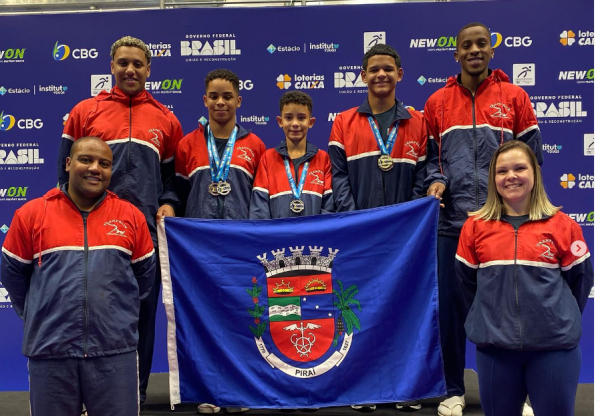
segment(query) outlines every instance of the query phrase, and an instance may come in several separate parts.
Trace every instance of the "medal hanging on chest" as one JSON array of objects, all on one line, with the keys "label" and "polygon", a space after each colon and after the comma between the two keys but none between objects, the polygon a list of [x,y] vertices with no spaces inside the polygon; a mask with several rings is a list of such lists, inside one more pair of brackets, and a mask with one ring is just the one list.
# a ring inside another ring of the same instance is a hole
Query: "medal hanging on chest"
[{"label": "medal hanging on chest", "polygon": [[208,125],[206,129],[207,135],[207,145],[209,157],[209,162],[212,182],[208,185],[208,191],[211,195],[216,196],[222,195],[223,196],[228,195],[231,191],[231,184],[227,180],[231,162],[233,151],[238,129],[236,125],[229,137],[223,156],[220,159],[217,149],[214,136]]},{"label": "medal hanging on chest", "polygon": [[290,203],[290,210],[297,214],[302,213],[305,207],[304,203],[301,198],[302,191],[304,186],[309,166],[309,161],[305,162],[304,165],[301,176],[298,182],[298,186],[295,184],[290,167],[289,159],[284,158],[284,162],[287,176],[292,191],[293,197],[292,201]]},{"label": "medal hanging on chest", "polygon": [[394,125],[388,137],[387,143],[384,143],[378,127],[374,120],[372,116],[368,116],[368,120],[372,131],[377,143],[381,153],[381,155],[378,159],[378,167],[383,171],[390,171],[393,167],[393,160],[390,155],[397,137],[398,127],[398,122],[394,123]]}]

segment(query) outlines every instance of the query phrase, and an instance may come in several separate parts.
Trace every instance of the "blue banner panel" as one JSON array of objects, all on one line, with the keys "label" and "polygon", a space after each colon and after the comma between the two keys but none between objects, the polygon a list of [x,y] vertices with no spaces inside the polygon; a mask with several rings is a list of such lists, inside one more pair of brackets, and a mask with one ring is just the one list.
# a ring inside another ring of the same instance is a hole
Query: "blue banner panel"
[{"label": "blue banner panel", "polygon": [[168,254],[168,260],[163,257],[163,289],[169,327],[168,348],[170,357],[171,402],[207,402],[227,406],[271,408],[299,408],[406,401],[445,395],[445,387],[439,337],[436,260],[438,200],[428,198],[408,203],[350,213],[265,221],[215,221],[166,218],[160,252]]},{"label": "blue banner panel", "polygon": [[[291,90],[302,90],[313,96],[316,121],[307,138],[321,149],[326,149],[333,121],[339,112],[361,105],[368,91],[361,79],[362,57],[367,49],[377,43],[389,43],[400,52],[404,74],[395,94],[404,104],[420,111],[431,94],[444,86],[447,78],[461,71],[453,56],[458,30],[471,21],[481,21],[491,29],[495,55],[489,67],[501,70],[528,93],[540,125],[545,159],[543,166],[544,182],[551,201],[582,226],[586,241],[593,254],[594,129],[593,0],[509,0],[505,1],[408,3],[334,6],[266,8],[204,8],[94,13],[0,16],[0,234],[0,245],[11,223],[13,212],[27,201],[41,196],[57,183],[57,158],[64,123],[74,104],[116,84],[110,69],[110,48],[113,42],[124,35],[138,36],[148,44],[152,54],[151,72],[145,87],[156,99],[176,113],[186,134],[198,127],[198,120],[209,116],[203,102],[205,74],[216,68],[228,68],[239,74],[242,105],[237,110],[237,121],[272,147],[285,138],[276,121],[281,94]],[[9,329],[10,340],[0,342],[0,380],[12,380],[0,389],[28,390],[26,366],[20,352],[21,327],[7,298],[0,295],[0,327]],[[593,382],[592,359],[592,319],[584,319],[582,382]],[[152,371],[166,371],[167,365],[163,344],[158,343]],[[164,323],[159,319],[158,334],[165,331]]]}]

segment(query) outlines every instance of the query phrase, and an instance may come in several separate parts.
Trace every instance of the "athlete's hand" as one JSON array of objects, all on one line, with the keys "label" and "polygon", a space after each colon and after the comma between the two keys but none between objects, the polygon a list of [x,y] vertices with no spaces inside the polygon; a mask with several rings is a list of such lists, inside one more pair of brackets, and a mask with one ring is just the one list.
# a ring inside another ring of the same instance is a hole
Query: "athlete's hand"
[{"label": "athlete's hand", "polygon": [[439,182],[435,182],[428,188],[427,192],[427,196],[432,196],[432,195],[436,197],[436,199],[440,200],[440,207],[443,208],[446,206],[441,202],[442,198],[442,195],[445,190],[445,186],[443,183]]},{"label": "athlete's hand", "polygon": [[156,216],[156,220],[157,224],[162,218],[166,216],[169,217],[173,217],[175,216],[175,212],[172,206],[165,204],[160,207],[157,212]]}]

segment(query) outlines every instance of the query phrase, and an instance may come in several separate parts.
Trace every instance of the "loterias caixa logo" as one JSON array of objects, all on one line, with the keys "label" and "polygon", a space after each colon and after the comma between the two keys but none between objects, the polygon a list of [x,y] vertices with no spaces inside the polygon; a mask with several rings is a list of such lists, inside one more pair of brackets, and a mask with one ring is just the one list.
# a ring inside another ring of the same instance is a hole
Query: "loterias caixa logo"
[{"label": "loterias caixa logo", "polygon": [[361,311],[361,305],[357,297],[359,289],[355,284],[345,287],[341,279],[332,281],[332,270],[335,256],[340,251],[329,248],[329,255],[321,255],[323,247],[309,246],[309,254],[305,254],[304,246],[291,248],[288,256],[285,248],[270,251],[275,259],[269,260],[266,253],[256,256],[265,269],[266,280],[252,277],[252,287],[245,289],[252,300],[252,306],[246,309],[252,318],[249,328],[254,336],[258,351],[272,368],[277,368],[286,374],[299,378],[310,378],[319,376],[340,365],[348,353],[356,330],[360,331],[361,326],[359,318],[356,313]]}]

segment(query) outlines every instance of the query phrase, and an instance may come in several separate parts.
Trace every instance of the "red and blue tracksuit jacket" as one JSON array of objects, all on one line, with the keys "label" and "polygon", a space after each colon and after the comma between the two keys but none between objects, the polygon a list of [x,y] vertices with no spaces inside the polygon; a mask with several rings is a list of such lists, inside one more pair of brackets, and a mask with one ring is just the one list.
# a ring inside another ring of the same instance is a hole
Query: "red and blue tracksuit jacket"
[{"label": "red and blue tracksuit jacket", "polygon": [[[290,210],[290,203],[294,198],[287,175],[283,158],[289,159],[286,142],[282,141],[276,148],[267,150],[261,159],[254,183],[250,208],[250,219],[283,218],[316,215],[334,211],[333,193],[331,187],[331,163],[327,153],[307,141],[306,146],[306,153],[299,161],[298,175],[302,174],[303,164],[309,160],[309,166],[302,194],[302,200],[304,204],[304,210],[299,213],[295,213]],[[290,159],[290,167],[294,181],[298,185],[293,161]]]},{"label": "red and blue tracksuit jacket", "polygon": [[[181,200],[185,217],[194,218],[219,219],[249,219],[249,209],[253,183],[260,159],[265,151],[266,147],[259,137],[238,125],[238,130],[231,161],[230,169],[227,180],[231,185],[231,190],[229,194],[224,196],[214,196],[208,193],[209,184],[212,183],[207,144],[207,140],[204,134],[204,127],[201,123],[200,127],[184,137],[179,144],[176,151],[175,160],[178,193]],[[222,213],[219,213],[219,198],[223,204]]]},{"label": "red and blue tracksuit jacket", "polygon": [[109,92],[103,91],[96,96],[78,103],[71,111],[65,125],[59,152],[58,175],[60,184],[68,182],[68,175],[65,171],[66,158],[74,141],[82,137],[91,136],[102,138],[109,146],[113,153],[113,172],[109,189],[120,197],[132,203],[142,211],[146,218],[155,245],[157,244],[155,216],[160,205],[168,204],[177,209],[179,203],[175,189],[174,155],[177,144],[183,135],[180,123],[171,111],[155,100],[146,90],[134,96],[127,95],[116,86]]},{"label": "red and blue tracksuit jacket", "polygon": [[86,218],[66,194],[64,189],[53,189],[40,198],[30,201],[16,211],[2,248],[2,261],[0,265],[0,278],[10,297],[16,312],[24,321],[23,354],[31,358],[78,358],[114,355],[136,350],[138,342],[138,325],[140,300],[149,294],[155,274],[155,258],[153,245],[143,214],[129,202],[120,199],[108,190],[100,202],[90,211]]},{"label": "red and blue tracksuit jacket", "polygon": [[333,124],[329,144],[329,154],[332,166],[332,184],[336,209],[339,212],[384,206],[408,201],[422,194],[421,183],[425,172],[427,137],[425,120],[420,112],[406,108],[396,100],[397,109],[394,123],[399,122],[398,135],[390,155],[393,160],[393,168],[385,173],[379,168],[377,163],[381,153],[370,126],[367,116],[372,114],[368,99],[360,106],[343,112],[337,115]]},{"label": "red and blue tracksuit jacket", "polygon": [[527,93],[521,88],[510,83],[507,75],[500,70],[493,70],[479,86],[474,97],[467,88],[460,85],[460,76],[449,78],[444,88],[437,91],[427,100],[424,110],[429,136],[427,148],[427,173],[423,189],[425,193],[432,183],[441,182],[446,187],[442,197],[445,208],[440,210],[439,235],[458,237],[468,211],[475,211],[482,207],[487,197],[487,190],[489,163],[494,152],[503,142],[515,139],[521,140],[530,146],[536,155],[539,165],[543,163],[541,136],[533,109]]},{"label": "red and blue tracksuit jacket", "polygon": [[[462,280],[466,299],[469,309],[465,327],[469,340],[480,347],[491,346],[508,349],[523,350],[549,350],[574,348],[578,345],[581,335],[581,315],[593,284],[593,272],[590,255],[585,245],[580,226],[561,211],[553,216],[523,223],[516,231],[508,221],[483,221],[470,217],[463,226],[459,241],[455,264],[457,276]],[[583,247],[582,254],[572,251],[572,244],[574,248]]]}]

